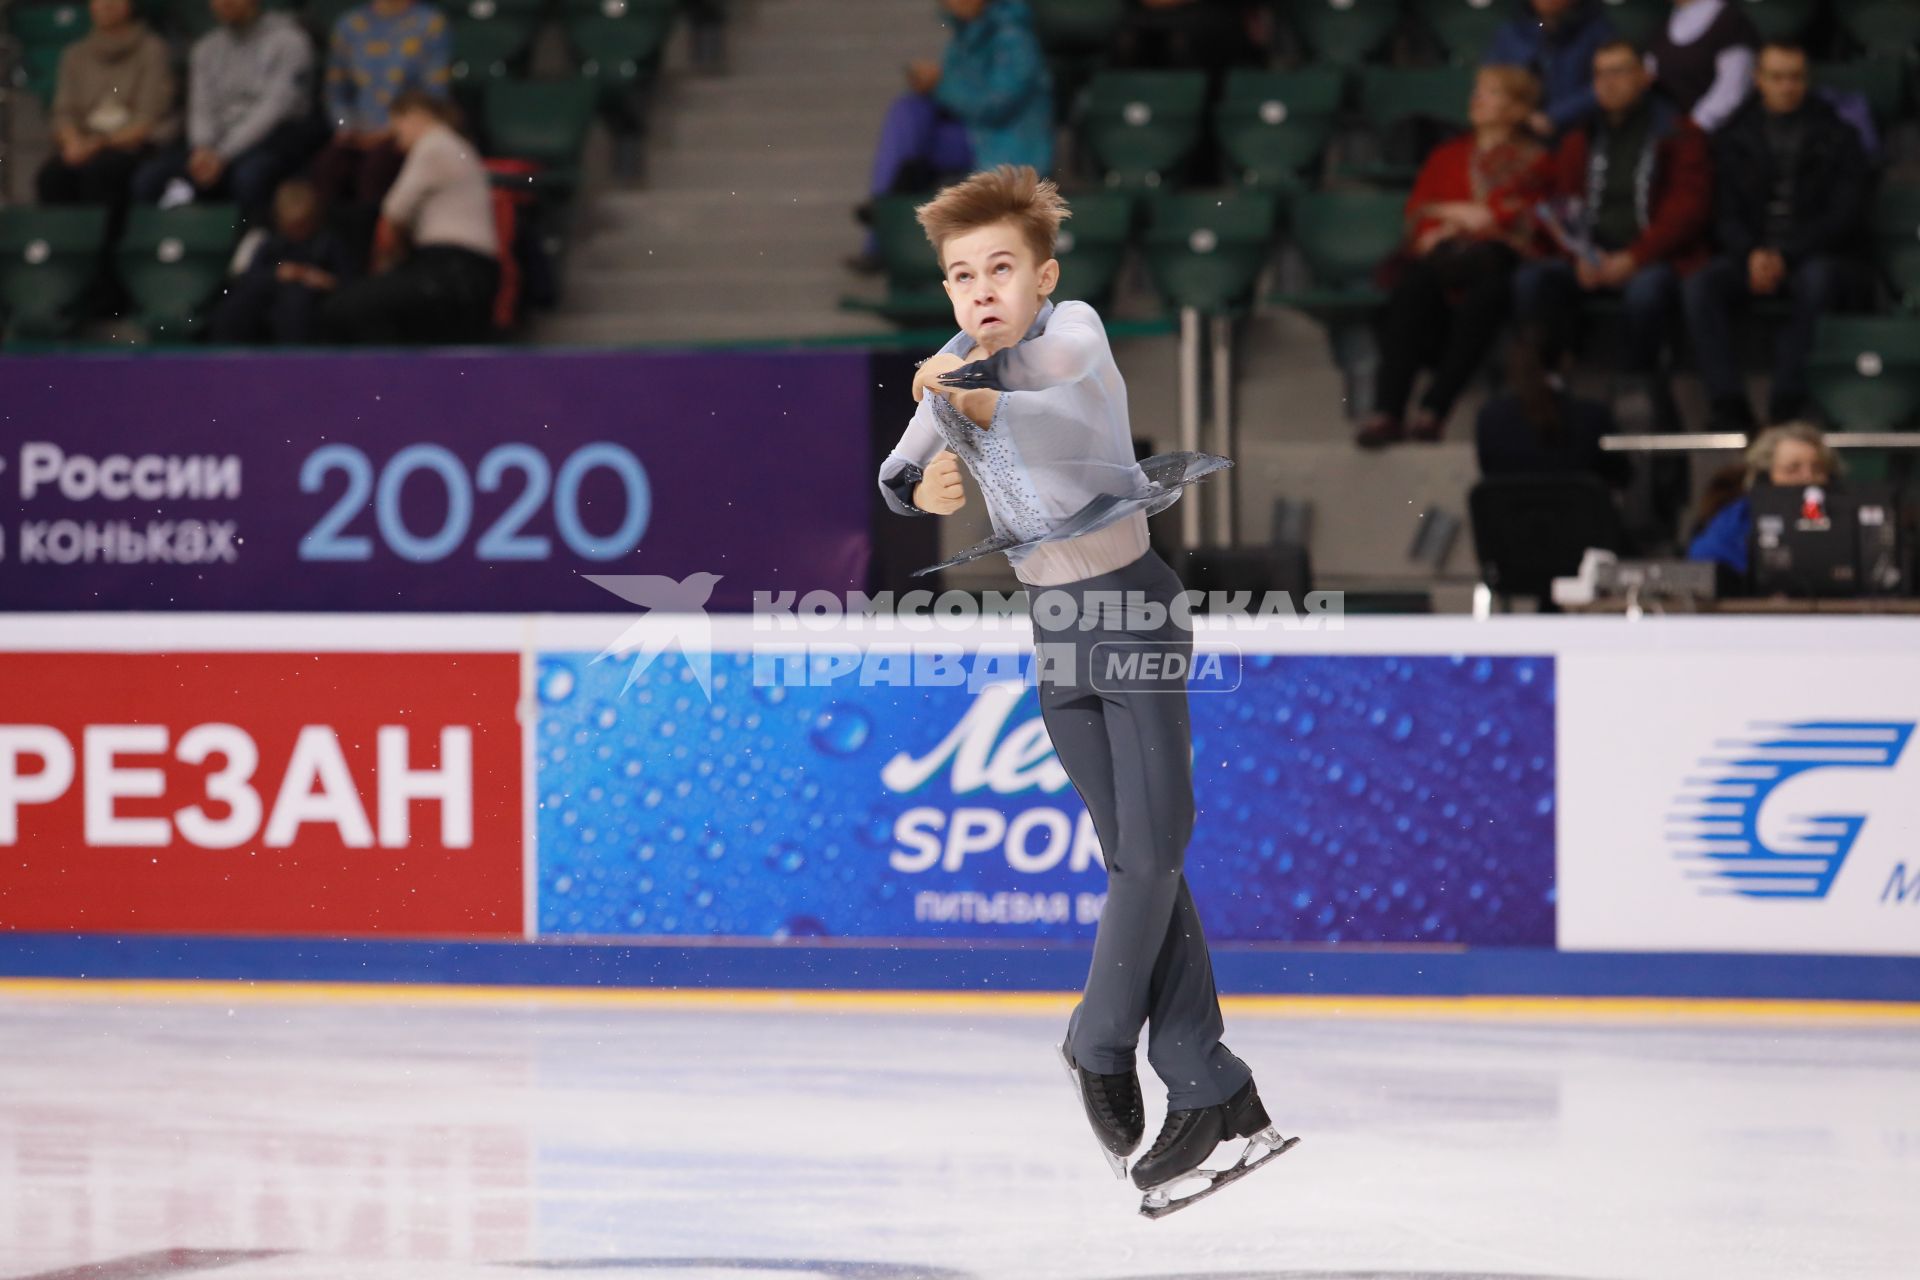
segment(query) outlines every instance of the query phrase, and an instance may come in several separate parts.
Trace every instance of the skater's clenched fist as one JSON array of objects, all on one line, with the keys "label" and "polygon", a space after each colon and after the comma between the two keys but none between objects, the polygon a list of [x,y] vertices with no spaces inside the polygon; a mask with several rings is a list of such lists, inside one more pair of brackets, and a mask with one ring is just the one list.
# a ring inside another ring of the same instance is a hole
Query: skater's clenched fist
[{"label": "skater's clenched fist", "polygon": [[941,515],[951,514],[963,507],[965,500],[957,458],[951,450],[941,450],[924,471],[923,478],[913,491],[911,500],[913,505],[921,510]]},{"label": "skater's clenched fist", "polygon": [[942,385],[936,379],[946,373],[963,366],[966,362],[956,355],[949,353],[937,353],[918,367],[913,383],[912,398],[915,403],[919,403],[925,390],[932,389],[937,393],[951,396],[953,389]]}]

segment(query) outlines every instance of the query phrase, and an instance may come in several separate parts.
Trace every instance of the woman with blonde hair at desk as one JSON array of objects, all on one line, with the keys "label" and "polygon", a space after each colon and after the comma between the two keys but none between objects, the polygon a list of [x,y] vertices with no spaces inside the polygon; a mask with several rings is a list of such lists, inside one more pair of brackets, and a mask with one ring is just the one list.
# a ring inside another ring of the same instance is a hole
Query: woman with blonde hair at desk
[{"label": "woman with blonde hair at desk", "polygon": [[1818,427],[1802,420],[1766,428],[1752,441],[1746,452],[1746,474],[1742,491],[1710,517],[1687,549],[1689,559],[1716,561],[1742,577],[1749,571],[1749,544],[1753,521],[1750,492],[1764,483],[1779,486],[1827,485],[1840,477],[1844,467]]}]

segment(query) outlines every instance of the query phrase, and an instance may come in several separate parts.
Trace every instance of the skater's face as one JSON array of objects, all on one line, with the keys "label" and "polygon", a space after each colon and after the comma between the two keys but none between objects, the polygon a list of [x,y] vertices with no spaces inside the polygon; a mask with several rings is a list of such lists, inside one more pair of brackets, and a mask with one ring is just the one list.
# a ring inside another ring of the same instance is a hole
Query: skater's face
[{"label": "skater's face", "polygon": [[953,305],[956,324],[989,353],[1015,345],[1023,338],[1045,300],[1058,283],[1059,263],[1051,257],[1042,262],[1016,222],[1006,219],[951,237],[943,243],[941,256],[945,272],[944,286]]},{"label": "skater's face", "polygon": [[944,7],[960,21],[969,22],[977,18],[985,8],[988,0],[941,0]]}]

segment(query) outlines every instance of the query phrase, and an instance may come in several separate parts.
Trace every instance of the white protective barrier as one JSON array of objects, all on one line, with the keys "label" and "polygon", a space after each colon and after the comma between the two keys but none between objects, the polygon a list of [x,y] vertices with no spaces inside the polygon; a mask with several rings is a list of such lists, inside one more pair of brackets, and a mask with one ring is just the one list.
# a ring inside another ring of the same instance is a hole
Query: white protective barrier
[{"label": "white protective barrier", "polygon": [[[1644,617],[1351,618],[1315,629],[1199,623],[1199,647],[1272,654],[1533,654],[1553,657],[1557,676],[1557,937],[1562,950],[1743,952],[1920,955],[1920,747],[1910,741],[1920,720],[1920,619],[1825,616],[1780,618]],[[762,644],[1025,641],[1026,625],[981,622],[910,634],[871,619],[772,635],[742,616],[48,614],[0,616],[0,652],[513,652],[631,648],[656,631],[690,647],[739,650]]]}]

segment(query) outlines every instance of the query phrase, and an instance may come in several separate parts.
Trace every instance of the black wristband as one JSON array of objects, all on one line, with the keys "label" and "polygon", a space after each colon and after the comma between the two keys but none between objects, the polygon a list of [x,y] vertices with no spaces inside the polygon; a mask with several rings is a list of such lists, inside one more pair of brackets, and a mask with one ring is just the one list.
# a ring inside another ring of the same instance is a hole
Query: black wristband
[{"label": "black wristband", "polygon": [[924,480],[924,469],[910,462],[905,464],[899,472],[882,482],[910,514],[932,514],[912,503],[913,490]]}]

